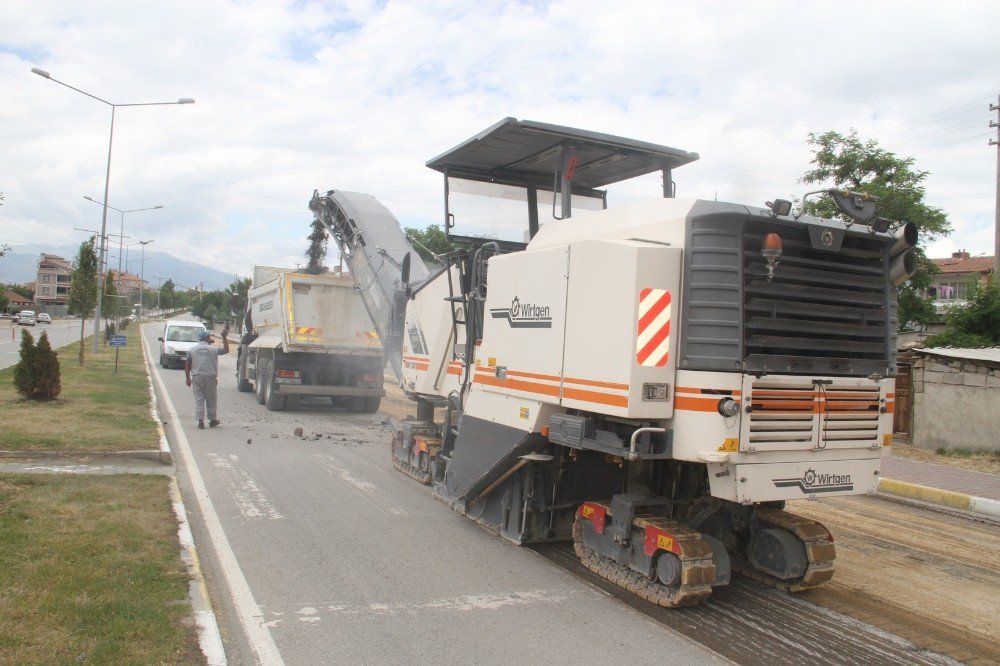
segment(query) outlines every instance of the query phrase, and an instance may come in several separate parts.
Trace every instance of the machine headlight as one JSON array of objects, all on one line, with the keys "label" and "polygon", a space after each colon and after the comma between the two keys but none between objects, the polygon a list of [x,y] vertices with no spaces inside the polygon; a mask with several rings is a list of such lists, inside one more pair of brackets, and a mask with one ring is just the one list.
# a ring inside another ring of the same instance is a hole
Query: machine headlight
[{"label": "machine headlight", "polygon": [[725,417],[733,417],[739,414],[740,408],[740,403],[731,397],[721,398],[717,406],[717,409],[720,414]]},{"label": "machine headlight", "polygon": [[175,350],[173,347],[169,346],[167,346],[166,349],[167,353],[172,355],[175,354]]}]

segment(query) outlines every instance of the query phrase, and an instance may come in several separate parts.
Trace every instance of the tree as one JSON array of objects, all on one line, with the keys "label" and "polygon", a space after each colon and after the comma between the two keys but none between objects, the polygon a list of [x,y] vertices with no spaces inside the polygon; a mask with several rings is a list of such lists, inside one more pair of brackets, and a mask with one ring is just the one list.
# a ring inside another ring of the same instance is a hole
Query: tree
[{"label": "tree", "polygon": [[305,253],[309,260],[304,272],[318,275],[327,272],[328,268],[324,265],[324,261],[327,251],[327,232],[322,222],[317,217],[313,222],[311,226],[312,231],[308,237],[310,243]]},{"label": "tree", "polygon": [[239,318],[246,308],[248,292],[251,286],[252,279],[248,277],[244,278],[238,278],[225,290],[229,298],[230,308],[230,313],[234,314]]},{"label": "tree", "polygon": [[167,279],[160,288],[158,296],[160,307],[164,310],[168,310],[174,307],[175,303],[175,285],[172,279]]},{"label": "tree", "polygon": [[29,288],[22,285],[9,285],[8,288],[11,291],[25,298],[30,299],[34,298],[34,294],[33,290]]},{"label": "tree", "polygon": [[[813,148],[815,168],[807,171],[802,180],[806,183],[829,185],[865,192],[878,197],[877,211],[880,216],[896,221],[914,222],[919,230],[919,241],[915,250],[918,256],[918,271],[899,291],[899,319],[901,328],[909,322],[926,324],[936,319],[934,308],[924,295],[937,269],[925,255],[922,245],[951,232],[951,225],[944,211],[924,203],[924,182],[929,172],[913,170],[914,158],[901,158],[881,148],[873,138],[863,142],[856,130],[852,129],[847,136],[832,130],[821,134],[810,133],[808,142]],[[829,218],[840,217],[833,202],[826,198],[808,201],[805,207],[807,213]]]},{"label": "tree", "polygon": [[19,361],[15,367],[13,379],[15,388],[21,396],[27,399],[31,399],[32,389],[34,385],[34,373],[35,367],[34,358],[37,352],[37,348],[31,335],[27,330],[22,330],[21,335],[20,356]]},{"label": "tree", "polygon": [[438,263],[434,255],[441,255],[458,249],[457,245],[449,241],[443,229],[437,224],[431,224],[423,231],[410,227],[405,228],[405,233],[416,249],[420,257],[426,261]]},{"label": "tree", "polygon": [[84,365],[84,346],[85,324],[86,318],[92,316],[96,307],[97,293],[98,260],[95,248],[96,236],[92,236],[89,240],[81,243],[78,253],[73,263],[72,279],[68,297],[68,305],[69,313],[81,316],[79,355],[79,365]]},{"label": "tree", "polygon": [[19,361],[14,370],[14,386],[25,399],[45,401],[56,399],[61,391],[60,369],[58,359],[48,340],[47,333],[42,333],[36,346],[28,330],[23,330]]},{"label": "tree", "polygon": [[995,276],[991,276],[986,286],[975,285],[966,305],[952,307],[947,314],[947,327],[944,333],[929,338],[926,342],[927,347],[940,347],[944,346],[974,348],[1000,346],[1000,284]]},{"label": "tree", "polygon": [[104,296],[102,302],[102,315],[105,321],[106,330],[110,331],[108,324],[109,320],[119,319],[125,315],[128,309],[125,298],[119,295],[114,278],[114,272],[109,270],[105,276],[104,283]]}]

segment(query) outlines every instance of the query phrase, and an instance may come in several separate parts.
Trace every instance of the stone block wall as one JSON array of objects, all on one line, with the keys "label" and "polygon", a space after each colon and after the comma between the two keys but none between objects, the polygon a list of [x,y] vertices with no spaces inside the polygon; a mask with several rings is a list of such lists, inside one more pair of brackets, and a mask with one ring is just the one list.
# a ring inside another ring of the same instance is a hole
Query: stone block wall
[{"label": "stone block wall", "polygon": [[949,448],[965,448],[975,450],[1000,451],[1000,369],[972,361],[921,355],[915,362],[913,372],[913,445],[926,449]]}]

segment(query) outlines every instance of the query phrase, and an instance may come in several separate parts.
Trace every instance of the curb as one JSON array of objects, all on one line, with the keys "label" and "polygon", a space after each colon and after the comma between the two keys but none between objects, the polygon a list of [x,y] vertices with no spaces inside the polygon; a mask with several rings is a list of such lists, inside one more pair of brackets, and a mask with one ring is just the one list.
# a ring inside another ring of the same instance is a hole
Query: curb
[{"label": "curb", "polygon": [[153,449],[146,449],[142,450],[114,451],[0,451],[0,458],[25,459],[111,458],[129,458],[163,462],[160,451]]},{"label": "curb", "polygon": [[150,413],[153,420],[156,425],[159,444],[159,449],[158,458],[161,463],[168,464],[172,464],[172,456],[163,425],[158,413],[157,404],[157,399],[152,379],[150,368],[148,361],[148,352],[145,341],[142,335],[142,327],[140,323],[139,330],[139,337],[142,349],[142,355],[147,376],[148,388],[150,396]]},{"label": "curb", "polygon": [[213,611],[185,509],[176,477],[170,477],[170,495],[174,512],[178,522],[178,536],[181,547],[181,557],[187,568],[189,576],[189,592],[201,649],[209,666],[221,666],[227,663],[222,641],[216,617]]},{"label": "curb", "polygon": [[879,480],[878,492],[912,499],[988,516],[1000,518],[1000,501],[970,495],[897,480],[889,479],[884,477]]}]

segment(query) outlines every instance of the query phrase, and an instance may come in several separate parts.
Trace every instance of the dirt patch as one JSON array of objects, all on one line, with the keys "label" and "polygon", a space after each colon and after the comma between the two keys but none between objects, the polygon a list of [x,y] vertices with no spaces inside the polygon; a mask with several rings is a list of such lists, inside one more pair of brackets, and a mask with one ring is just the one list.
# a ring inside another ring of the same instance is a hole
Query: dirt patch
[{"label": "dirt patch", "polygon": [[1000,531],[993,525],[868,497],[844,497],[811,502],[803,501],[788,503],[792,512],[818,520],[833,533],[837,550],[836,573],[833,583],[802,595],[809,600],[863,620],[929,649],[966,663],[993,664],[1000,662],[1000,555]]},{"label": "dirt patch", "polygon": [[951,455],[940,455],[936,451],[915,447],[909,444],[894,442],[892,449],[892,454],[898,457],[939,464],[965,469],[1000,474],[1000,454],[993,452],[973,453],[967,456]]}]

